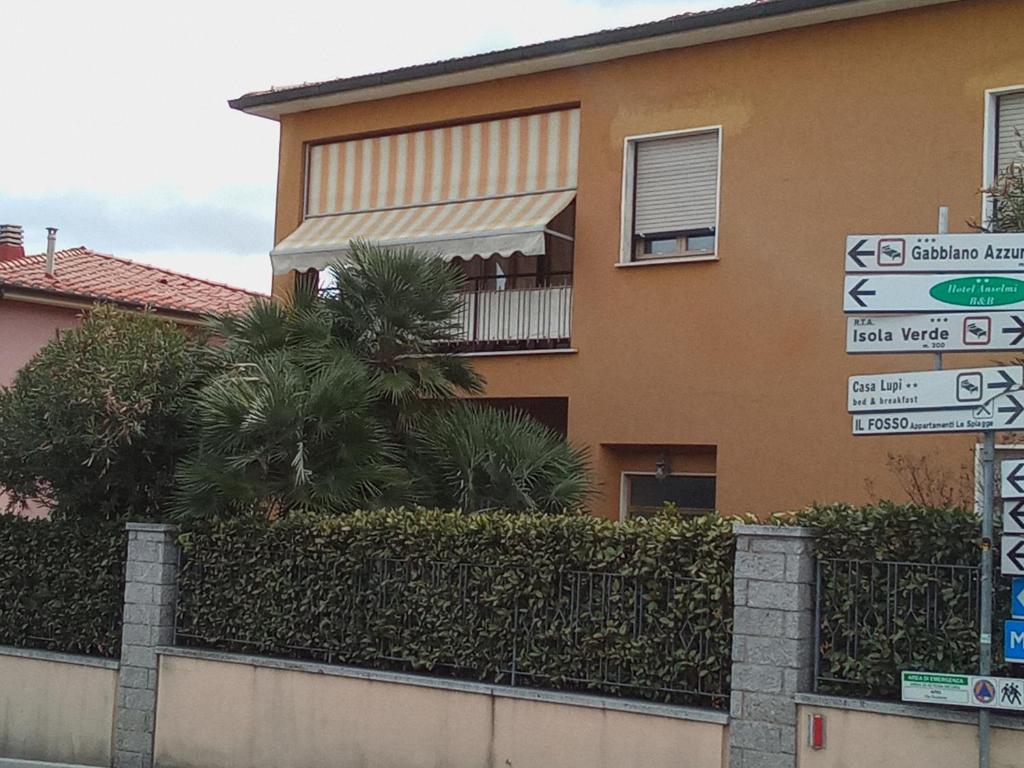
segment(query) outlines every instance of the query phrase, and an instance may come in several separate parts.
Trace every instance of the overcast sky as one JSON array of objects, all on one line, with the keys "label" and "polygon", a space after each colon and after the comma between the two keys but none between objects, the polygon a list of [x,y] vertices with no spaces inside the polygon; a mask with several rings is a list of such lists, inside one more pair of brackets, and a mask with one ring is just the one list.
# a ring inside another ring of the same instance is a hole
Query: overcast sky
[{"label": "overcast sky", "polygon": [[58,226],[58,248],[85,245],[97,250],[253,289],[269,290],[278,124],[229,110],[227,99],[275,85],[324,80],[529,43],[731,4],[728,0],[523,0],[514,3],[459,0],[348,2],[310,0],[231,2],[183,0],[175,3],[99,0],[8,0],[0,23],[0,223],[22,224],[29,253],[45,250],[45,226]]}]

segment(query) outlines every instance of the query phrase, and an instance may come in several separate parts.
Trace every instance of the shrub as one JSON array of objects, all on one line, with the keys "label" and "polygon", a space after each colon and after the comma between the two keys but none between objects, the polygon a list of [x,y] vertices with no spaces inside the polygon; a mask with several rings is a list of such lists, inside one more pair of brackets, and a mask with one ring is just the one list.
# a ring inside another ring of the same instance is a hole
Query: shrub
[{"label": "shrub", "polygon": [[555,513],[580,508],[590,492],[591,482],[586,453],[567,444],[564,439],[524,413],[503,411],[468,403],[458,403],[429,417],[418,430],[414,453],[418,472],[430,500],[437,506],[471,512],[496,509]]},{"label": "shrub", "polygon": [[471,516],[439,511],[398,509],[356,513],[340,518],[297,515],[275,522],[241,519],[197,526],[181,536],[185,562],[179,582],[179,637],[190,643],[221,649],[415,671],[508,683],[515,668],[516,683],[722,706],[729,689],[733,543],[730,522],[716,516],[685,520],[669,517],[619,524],[587,516],[487,513]]},{"label": "shrub", "polygon": [[[775,522],[799,524],[816,528],[821,592],[819,596],[821,673],[820,689],[826,692],[899,699],[902,670],[975,673],[978,667],[978,623],[980,522],[976,514],[963,508],[936,508],[885,502],[860,508],[843,504],[813,507],[791,515],[777,517]],[[1008,580],[996,577],[993,637],[997,671],[1001,669],[1002,617],[1009,616]]]},{"label": "shrub", "polygon": [[50,507],[55,517],[105,519],[122,518],[143,519],[161,516],[169,496],[176,462],[186,452],[187,412],[190,396],[206,374],[208,363],[204,342],[190,338],[180,327],[149,314],[99,307],[87,314],[80,327],[60,333],[19,371],[11,388],[0,390],[0,486],[9,490],[13,504],[34,499]]},{"label": "shrub", "polygon": [[127,536],[123,524],[92,524],[75,521],[34,520],[12,515],[0,515],[0,644],[111,657],[119,655]]}]

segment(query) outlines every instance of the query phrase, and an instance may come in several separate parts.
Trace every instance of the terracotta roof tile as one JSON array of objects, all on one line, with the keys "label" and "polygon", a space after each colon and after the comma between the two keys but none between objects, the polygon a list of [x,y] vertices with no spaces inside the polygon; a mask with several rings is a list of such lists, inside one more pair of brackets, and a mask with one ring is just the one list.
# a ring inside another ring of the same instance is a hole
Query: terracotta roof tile
[{"label": "terracotta roof tile", "polygon": [[159,310],[205,315],[218,315],[244,312],[255,300],[269,298],[261,294],[96,252],[84,247],[77,247],[56,252],[56,275],[45,275],[45,255],[32,255],[9,261],[0,261],[0,287],[39,290],[94,301],[106,301],[144,306]]}]

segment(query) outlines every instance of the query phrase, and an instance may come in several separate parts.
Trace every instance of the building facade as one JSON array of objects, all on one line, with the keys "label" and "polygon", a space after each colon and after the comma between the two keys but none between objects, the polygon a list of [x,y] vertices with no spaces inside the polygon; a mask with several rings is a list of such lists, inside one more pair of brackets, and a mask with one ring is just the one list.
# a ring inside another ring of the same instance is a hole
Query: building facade
[{"label": "building facade", "polygon": [[[1016,0],[775,0],[375,75],[244,95],[231,106],[281,122],[274,292],[284,297],[299,278],[344,255],[350,237],[419,247],[459,265],[467,277],[462,347],[488,381],[485,399],[522,406],[591,451],[599,485],[593,511],[613,519],[642,513],[668,499],[685,509],[764,514],[808,504],[906,495],[892,462],[925,463],[932,476],[955,478],[974,464],[972,436],[852,437],[845,387],[850,374],[931,368],[927,355],[847,356],[842,301],[844,241],[848,233],[935,232],[940,205],[948,207],[950,231],[966,231],[984,215],[983,188],[1017,152],[1015,130],[1024,127],[1024,48],[1014,30],[1024,29],[1024,4]],[[993,363],[990,355],[947,355],[947,368]]]}]

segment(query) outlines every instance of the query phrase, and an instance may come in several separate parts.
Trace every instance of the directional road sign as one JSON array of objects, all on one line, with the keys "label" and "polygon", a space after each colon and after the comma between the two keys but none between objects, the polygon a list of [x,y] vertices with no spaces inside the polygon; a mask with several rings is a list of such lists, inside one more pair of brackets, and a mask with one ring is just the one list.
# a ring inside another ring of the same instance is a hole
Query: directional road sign
[{"label": "directional road sign", "polygon": [[1006,576],[1024,576],[1024,536],[1004,535],[1001,539],[1001,551],[1002,555],[1001,566],[1001,575]]},{"label": "directional road sign", "polygon": [[954,369],[852,376],[848,382],[848,412],[855,413],[926,409],[969,409],[996,397],[1024,387],[1024,366],[1004,366],[973,369]]},{"label": "directional road sign", "polygon": [[1000,462],[1000,471],[1002,480],[1000,496],[1004,499],[1024,499],[1024,459],[1011,459]]},{"label": "directional road sign", "polygon": [[1024,535],[1024,499],[1013,499],[1003,502],[1003,533],[1020,534]]},{"label": "directional road sign", "polygon": [[1024,618],[1024,579],[1017,578],[1012,581],[1011,614],[1014,618]]},{"label": "directional road sign", "polygon": [[909,234],[887,235],[849,235],[846,242],[846,272],[1024,272],[1024,234],[1002,234],[976,233],[972,234]]},{"label": "directional road sign", "polygon": [[990,402],[984,403],[971,410],[941,410],[901,411],[886,413],[853,415],[853,435],[862,435],[971,432],[989,430],[1024,430],[1024,395],[1010,393]]},{"label": "directional road sign", "polygon": [[975,312],[982,310],[1003,309],[1007,310],[1024,308],[1024,277],[985,273],[960,276],[944,274],[921,274],[849,275],[845,278],[844,297],[844,311],[850,313],[891,312]]},{"label": "directional road sign", "polygon": [[1010,663],[1024,663],[1024,621],[1011,619],[1004,622],[1004,660]]},{"label": "directional road sign", "polygon": [[847,317],[847,353],[868,353],[942,352],[1024,350],[1024,312],[976,312],[968,314],[937,313],[910,315]]}]

